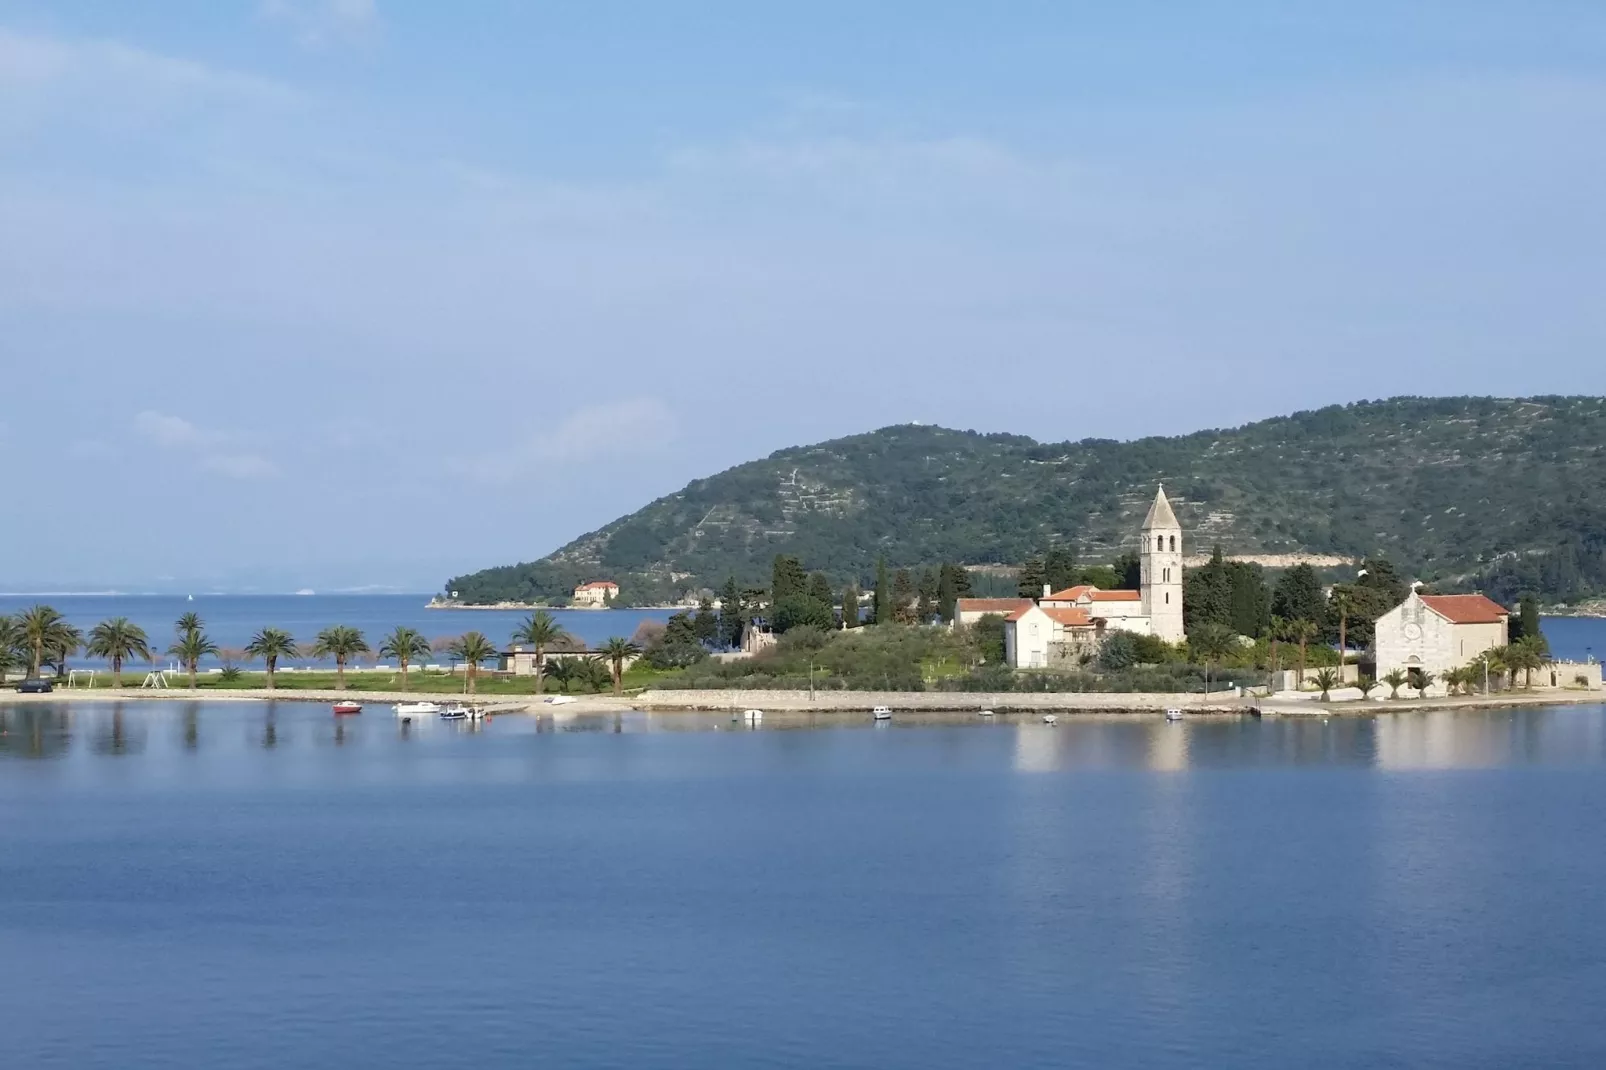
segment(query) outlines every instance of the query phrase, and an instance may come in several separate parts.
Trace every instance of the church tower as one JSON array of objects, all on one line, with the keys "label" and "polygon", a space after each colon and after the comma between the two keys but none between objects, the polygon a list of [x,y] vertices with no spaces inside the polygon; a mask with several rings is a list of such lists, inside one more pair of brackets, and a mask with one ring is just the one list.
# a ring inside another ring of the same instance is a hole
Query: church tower
[{"label": "church tower", "polygon": [[1143,611],[1149,617],[1152,633],[1170,643],[1185,639],[1183,620],[1183,552],[1181,527],[1161,486],[1146,517],[1140,534],[1141,594]]}]

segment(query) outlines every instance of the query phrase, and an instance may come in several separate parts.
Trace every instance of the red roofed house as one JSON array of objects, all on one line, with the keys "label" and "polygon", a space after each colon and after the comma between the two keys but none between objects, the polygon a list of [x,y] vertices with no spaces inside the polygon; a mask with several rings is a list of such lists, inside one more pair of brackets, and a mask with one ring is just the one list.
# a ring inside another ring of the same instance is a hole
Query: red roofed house
[{"label": "red roofed house", "polygon": [[1509,610],[1481,594],[1461,595],[1422,595],[1414,588],[1406,600],[1376,621],[1375,648],[1379,678],[1397,668],[1413,676],[1413,681],[1426,671],[1442,682],[1443,672],[1470,664],[1484,651],[1507,644]]},{"label": "red roofed house", "polygon": [[1142,634],[1152,634],[1151,617],[1145,609],[1141,592],[1136,590],[1104,590],[1088,585],[1080,585],[1044,595],[1039,604],[1046,608],[1080,609],[1095,617],[1105,619],[1111,627]]},{"label": "red roofed house", "polygon": [[1004,631],[1006,662],[1016,668],[1041,668],[1073,666],[1096,654],[1105,636],[1106,621],[1092,616],[1084,609],[1048,607],[1028,602],[1005,618]]},{"label": "red roofed house", "polygon": [[606,608],[610,601],[618,598],[619,586],[611,581],[593,581],[581,584],[574,589],[572,603],[575,608]]},{"label": "red roofed house", "polygon": [[1030,598],[960,598],[956,600],[954,622],[956,626],[972,625],[985,616],[992,615],[1006,616],[1033,604]]}]

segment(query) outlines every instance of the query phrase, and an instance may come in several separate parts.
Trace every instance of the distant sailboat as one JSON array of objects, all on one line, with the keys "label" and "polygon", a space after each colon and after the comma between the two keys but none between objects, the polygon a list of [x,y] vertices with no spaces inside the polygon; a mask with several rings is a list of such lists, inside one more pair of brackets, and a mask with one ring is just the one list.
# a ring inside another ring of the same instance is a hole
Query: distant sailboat
[{"label": "distant sailboat", "polygon": [[187,601],[193,601],[193,594],[189,594],[191,595],[187,595]]}]

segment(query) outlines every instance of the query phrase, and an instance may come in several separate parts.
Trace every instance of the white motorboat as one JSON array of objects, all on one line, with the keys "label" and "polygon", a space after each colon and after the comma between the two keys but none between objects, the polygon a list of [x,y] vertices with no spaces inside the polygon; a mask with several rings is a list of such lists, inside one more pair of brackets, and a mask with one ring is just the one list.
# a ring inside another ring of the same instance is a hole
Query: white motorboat
[{"label": "white motorboat", "polygon": [[985,718],[991,718],[995,716],[995,711],[988,709],[979,710],[979,716]]},{"label": "white motorboat", "polygon": [[877,706],[872,711],[874,720],[879,721],[887,721],[892,719],[892,711],[887,706]]},{"label": "white motorboat", "polygon": [[442,719],[453,720],[461,720],[478,719],[484,715],[480,707],[464,705],[458,702],[442,710],[439,715]]},{"label": "white motorboat", "polygon": [[747,709],[742,716],[745,723],[751,726],[756,726],[761,724],[763,720],[763,711],[756,709]]},{"label": "white motorboat", "polygon": [[440,704],[432,701],[423,700],[419,701],[398,703],[394,706],[395,715],[403,717],[420,716],[439,713],[443,708]]},{"label": "white motorboat", "polygon": [[1168,708],[1165,712],[1166,719],[1169,721],[1179,721],[1183,719],[1184,715],[1183,711],[1178,708]]},{"label": "white motorboat", "polygon": [[573,696],[565,695],[554,695],[544,699],[545,704],[558,705],[568,704],[577,701]]},{"label": "white motorboat", "polygon": [[1058,725],[1057,715],[1052,714],[1048,714],[1043,716],[1042,720],[1045,725],[1052,726]]}]

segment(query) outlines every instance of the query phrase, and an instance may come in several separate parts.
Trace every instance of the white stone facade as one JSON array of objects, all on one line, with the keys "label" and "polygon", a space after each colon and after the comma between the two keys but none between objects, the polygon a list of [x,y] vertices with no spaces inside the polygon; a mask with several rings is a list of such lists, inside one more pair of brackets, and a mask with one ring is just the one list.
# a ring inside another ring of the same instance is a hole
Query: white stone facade
[{"label": "white stone facade", "polygon": [[1140,533],[1141,591],[1141,614],[1148,619],[1150,632],[1169,643],[1185,640],[1183,617],[1183,543],[1181,527],[1161,487],[1148,513]]},{"label": "white stone facade", "polygon": [[1508,611],[1481,595],[1424,596],[1414,590],[1405,601],[1376,620],[1375,649],[1379,679],[1394,670],[1431,673],[1441,682],[1444,672],[1470,664],[1483,652],[1508,642]]}]

